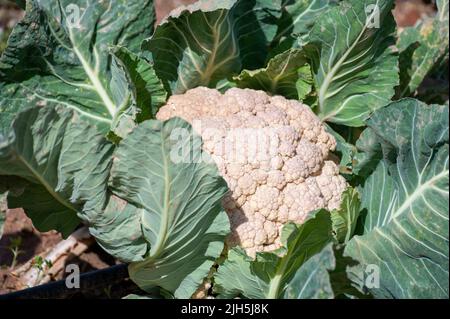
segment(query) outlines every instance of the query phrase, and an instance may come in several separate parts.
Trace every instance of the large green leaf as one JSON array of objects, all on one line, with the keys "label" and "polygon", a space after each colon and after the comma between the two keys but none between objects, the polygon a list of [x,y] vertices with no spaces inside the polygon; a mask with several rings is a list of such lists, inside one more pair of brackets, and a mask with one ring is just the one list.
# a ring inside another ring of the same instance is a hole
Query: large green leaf
[{"label": "large green leaf", "polygon": [[[333,240],[330,214],[323,210],[313,214],[303,225],[287,224],[282,229],[282,240],[283,248],[272,253],[258,253],[255,260],[249,258],[241,248],[234,248],[229,252],[228,259],[220,266],[216,275],[214,289],[222,299],[240,296],[252,299],[281,298],[289,287],[297,281],[292,282],[297,271],[313,256],[320,252]],[[308,287],[308,291],[326,288],[316,286]],[[311,284],[321,282],[314,280]]]},{"label": "large green leaf", "polygon": [[18,111],[37,105],[63,105],[78,112],[107,131],[114,117],[130,93],[118,91],[113,74],[116,70],[108,48],[113,45],[122,45],[133,51],[138,50],[142,40],[152,35],[154,19],[153,0],[108,0],[104,1],[84,0],[30,0],[27,4],[26,16],[14,29],[8,41],[8,46],[0,59],[0,110],[2,114],[0,121],[0,131],[7,129]]},{"label": "large green leaf", "polygon": [[192,5],[179,8],[156,28],[154,35],[143,44],[143,49],[152,52],[154,58],[157,75],[169,84],[172,94],[184,93],[188,89],[200,86],[215,87],[219,81],[239,73],[242,68],[252,69],[264,67],[268,52],[268,48],[277,31],[277,21],[281,14],[281,0],[200,0]]},{"label": "large green leaf", "polygon": [[[350,0],[341,2],[339,6],[328,11],[321,15],[310,34],[308,49],[312,62],[313,71],[318,98],[318,104],[317,113],[322,120],[352,126],[363,126],[370,113],[388,103],[394,94],[394,88],[398,83],[398,59],[392,47],[395,43],[393,36],[395,29],[395,23],[391,11],[393,4],[393,0]],[[369,10],[375,5],[376,10]]]},{"label": "large green leaf", "polygon": [[95,127],[87,124],[81,120],[79,114],[63,107],[36,107],[19,113],[14,121],[8,138],[0,140],[0,178],[4,178],[13,176],[21,179],[27,183],[21,192],[8,192],[8,208],[23,208],[39,230],[44,231],[55,229],[67,236],[80,222],[78,215],[83,219],[92,220],[95,209],[105,195],[109,164],[109,159],[112,153],[112,147],[102,136]]},{"label": "large green leaf", "polygon": [[298,49],[292,49],[278,55],[271,59],[268,63],[267,67],[255,70],[243,70],[240,75],[234,78],[234,80],[239,88],[248,88],[265,91],[274,95],[282,95],[291,99],[299,99],[303,100],[310,92],[312,87],[312,78],[311,71],[307,62],[307,58],[302,50]]},{"label": "large green leaf", "polygon": [[352,271],[362,286],[364,282],[363,273],[370,264],[379,268],[379,287],[368,287],[374,296],[380,298],[448,298],[449,225],[448,221],[449,187],[449,137],[448,106],[428,105],[412,99],[404,99],[376,112],[368,123],[369,128],[379,141],[384,154],[375,171],[365,182],[362,194],[362,205],[367,214],[363,220],[364,226],[363,235],[354,237],[347,245],[346,254],[359,261],[361,265]]},{"label": "large green leaf", "polygon": [[[111,189],[114,194],[102,217],[104,228],[100,228],[95,234],[103,247],[120,259],[135,261],[128,266],[131,279],[143,289],[148,291],[155,287],[160,287],[171,293],[177,298],[189,298],[196,290],[222,252],[225,238],[229,232],[229,220],[221,205],[221,199],[228,189],[225,182],[220,176],[215,165],[203,162],[209,159],[200,151],[201,139],[194,134],[191,126],[178,117],[165,122],[150,120],[141,124],[121,142],[114,154],[114,162],[111,172]],[[175,158],[173,154],[179,154],[179,159]],[[139,254],[133,257],[132,253]]]},{"label": "large green leaf", "polygon": [[449,33],[448,0],[443,0],[438,2],[439,10],[436,17],[426,19],[415,26],[407,28],[400,33],[398,42],[398,46],[400,53],[400,86],[398,92],[398,97],[404,97],[413,94],[419,87],[425,78],[435,68],[440,66],[443,60],[448,60],[449,50]]}]

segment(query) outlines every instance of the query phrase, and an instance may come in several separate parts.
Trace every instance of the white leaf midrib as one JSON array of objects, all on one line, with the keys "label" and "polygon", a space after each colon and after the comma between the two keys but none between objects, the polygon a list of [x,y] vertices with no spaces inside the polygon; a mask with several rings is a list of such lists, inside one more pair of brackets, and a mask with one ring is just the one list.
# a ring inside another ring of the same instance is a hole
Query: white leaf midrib
[{"label": "white leaf midrib", "polygon": [[170,210],[170,183],[169,170],[167,158],[165,148],[165,140],[163,134],[163,130],[161,130],[161,152],[163,159],[162,165],[164,172],[164,201],[162,204],[163,211],[161,213],[161,219],[159,232],[157,237],[157,241],[154,246],[150,258],[151,260],[155,260],[164,250],[168,235],[169,228]]},{"label": "white leaf midrib", "polygon": [[[98,67],[100,64],[98,53],[94,45],[94,55],[97,60],[96,63],[96,67],[93,69],[83,55],[77,46],[74,38],[73,31],[71,26],[68,26],[69,39],[73,47],[73,51],[79,60],[95,91],[100,98],[110,114],[111,118],[114,118],[117,111],[117,107],[110,97],[107,91],[103,85],[98,75]],[[62,10],[65,19],[67,19],[66,12]],[[80,30],[76,31],[80,33]]]},{"label": "white leaf midrib", "polygon": [[80,61],[85,72],[89,79],[94,89],[104,104],[112,118],[115,116],[117,108],[115,104],[111,99],[107,92],[98,76],[98,73],[96,73],[85,59],[77,47],[74,46],[74,51]]},{"label": "white leaf midrib", "polygon": [[[362,37],[366,31],[368,26],[367,22],[371,20],[367,16],[366,22],[358,36],[353,43],[331,69],[329,73],[325,77],[321,87],[319,91],[319,106],[321,110],[321,114],[323,111],[324,105],[327,98],[326,94],[330,86],[334,79],[334,77],[347,58],[359,42]],[[323,119],[328,119],[331,117],[323,114]],[[351,30],[351,26],[349,26],[348,32],[352,31]]]}]

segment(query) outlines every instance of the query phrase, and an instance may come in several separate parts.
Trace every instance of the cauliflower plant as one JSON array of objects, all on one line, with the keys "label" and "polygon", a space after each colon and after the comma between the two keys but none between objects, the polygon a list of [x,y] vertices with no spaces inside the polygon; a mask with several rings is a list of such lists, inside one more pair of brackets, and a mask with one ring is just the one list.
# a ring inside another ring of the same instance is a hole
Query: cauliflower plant
[{"label": "cauliflower plant", "polygon": [[339,168],[328,156],[336,148],[336,141],[326,130],[319,118],[306,106],[297,101],[278,96],[270,96],[262,91],[233,88],[222,94],[214,89],[199,87],[188,91],[184,94],[172,96],[156,115],[159,120],[166,120],[173,117],[180,117],[191,123],[203,140],[203,149],[210,155],[217,165],[221,174],[229,186],[230,192],[223,200],[223,205],[230,218],[232,233],[228,241],[229,246],[241,245],[251,257],[260,251],[271,251],[281,247],[280,232],[283,225],[289,221],[302,223],[310,211],[323,208],[331,210],[340,207],[341,195],[347,186],[345,179],[339,175]]}]

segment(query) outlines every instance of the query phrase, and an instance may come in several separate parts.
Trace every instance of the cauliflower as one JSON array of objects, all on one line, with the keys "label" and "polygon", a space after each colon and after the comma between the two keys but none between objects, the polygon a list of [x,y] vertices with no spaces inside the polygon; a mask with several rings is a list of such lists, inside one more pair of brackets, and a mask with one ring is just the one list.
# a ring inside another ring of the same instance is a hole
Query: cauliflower
[{"label": "cauliflower", "polygon": [[228,246],[241,245],[251,257],[261,251],[271,251],[281,247],[280,232],[282,225],[290,221],[302,224],[310,211],[323,208],[331,210],[339,207],[342,193],[347,187],[345,179],[340,175],[336,164],[328,159],[329,153],[336,148],[336,140],[327,133],[323,124],[308,107],[295,100],[288,100],[280,96],[270,96],[262,91],[233,88],[222,94],[217,90],[199,87],[188,91],[184,94],[172,96],[159,111],[156,117],[160,120],[166,120],[173,117],[180,117],[192,124],[195,131],[203,137],[203,149],[211,156],[229,187],[230,192],[223,200],[223,205],[230,219],[232,232],[227,242]]}]

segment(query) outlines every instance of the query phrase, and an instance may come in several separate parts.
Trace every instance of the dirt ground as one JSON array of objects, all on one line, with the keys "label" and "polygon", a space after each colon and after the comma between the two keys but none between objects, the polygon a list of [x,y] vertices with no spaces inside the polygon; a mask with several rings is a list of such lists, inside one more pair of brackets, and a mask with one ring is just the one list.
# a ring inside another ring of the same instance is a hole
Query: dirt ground
[{"label": "dirt ground", "polygon": [[157,16],[157,21],[159,22],[160,21],[166,16],[170,13],[170,11],[177,7],[181,5],[185,5],[196,2],[196,0],[155,0],[155,4]]},{"label": "dirt ground", "polygon": [[397,0],[396,7],[394,11],[394,15],[398,25],[401,27],[414,26],[417,21],[418,20],[427,16],[432,16],[435,12],[435,8],[431,1],[415,0]]},{"label": "dirt ground", "polygon": [[[28,217],[20,210],[7,210],[4,234],[0,241],[0,294],[11,292],[18,289],[19,279],[12,275],[12,271],[38,255],[43,253],[49,250],[62,240],[61,236],[55,232],[39,233],[33,226]],[[414,25],[418,19],[427,15],[432,15],[435,9],[433,5],[429,1],[415,0],[398,0],[394,14],[397,21],[398,25],[402,27]],[[101,250],[99,246],[94,244],[91,248],[76,259],[71,261],[79,264],[81,272],[86,272],[90,270],[105,268],[115,264],[117,262]],[[0,52],[2,51],[1,34],[5,35],[18,19],[22,16],[22,12],[13,6],[10,5],[6,6],[6,1],[0,0]],[[186,4],[195,2],[195,0],[155,0],[156,4],[158,21],[165,17],[172,9],[182,4]],[[19,240],[20,242],[17,248],[20,252],[15,262],[15,267],[11,268],[13,262],[12,243]],[[61,279],[64,274],[60,274],[55,280]]]},{"label": "dirt ground", "polygon": [[[20,278],[13,275],[14,270],[16,270],[25,263],[39,255],[47,252],[63,239],[60,234],[54,231],[41,233],[34,228],[30,219],[24,213],[21,209],[13,209],[6,212],[6,219],[3,237],[0,240],[0,294],[16,291],[21,288]],[[114,259],[104,252],[98,245],[94,244],[84,253],[78,257],[69,257],[67,261],[79,265],[81,273],[87,272],[93,270],[106,268],[117,263]],[[19,253],[15,261],[13,261],[13,248],[12,244],[17,240],[21,240],[17,248]],[[51,280],[58,280],[65,277],[65,273],[60,273]]]},{"label": "dirt ground", "polygon": [[[53,246],[61,240],[61,236],[57,232],[40,233],[33,227],[30,219],[25,215],[23,211],[19,209],[7,211],[7,215],[4,230],[4,234],[0,241],[0,294],[16,290],[17,288],[17,278],[11,275],[11,271]],[[16,267],[11,268],[13,261],[12,244],[16,240],[20,240],[20,245],[16,248],[20,251],[15,262]]]}]

